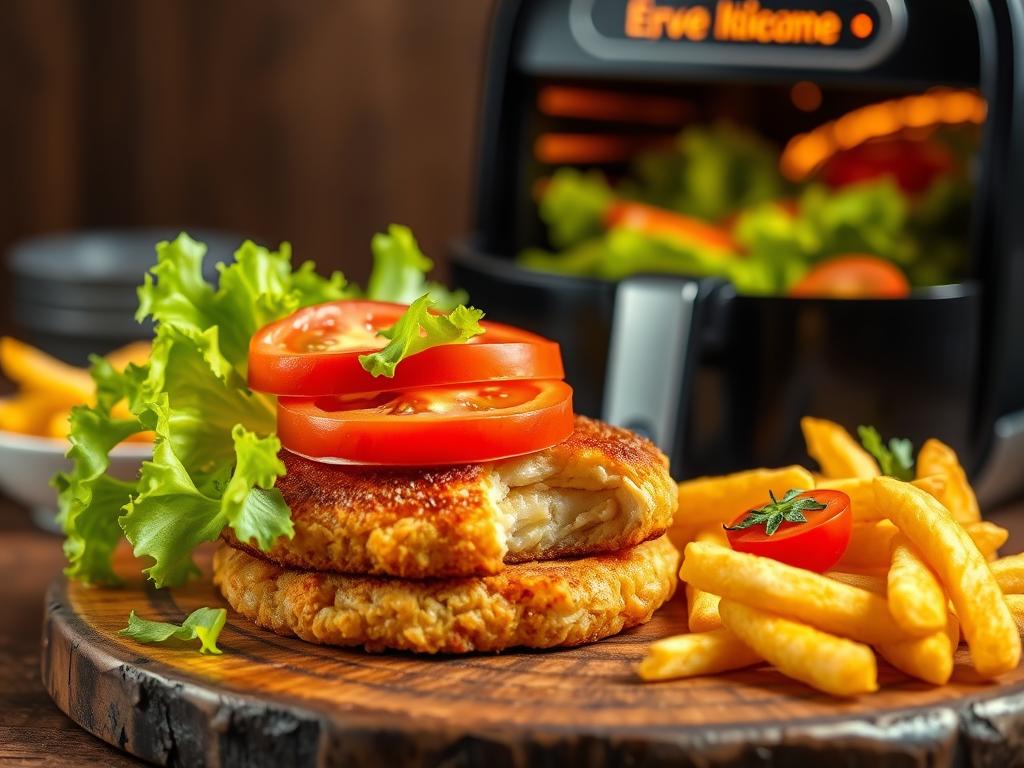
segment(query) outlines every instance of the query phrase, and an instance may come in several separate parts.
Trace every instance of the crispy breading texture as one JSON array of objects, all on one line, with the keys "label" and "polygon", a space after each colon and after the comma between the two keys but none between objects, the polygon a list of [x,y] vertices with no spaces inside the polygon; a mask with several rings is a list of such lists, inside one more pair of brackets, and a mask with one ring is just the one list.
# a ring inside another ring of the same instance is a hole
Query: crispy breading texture
[{"label": "crispy breading texture", "polygon": [[994,676],[1016,668],[1021,654],[1021,641],[998,584],[977,546],[947,508],[927,493],[907,483],[883,477],[875,480],[876,501],[884,513],[917,548],[921,555],[938,576],[954,605],[970,650],[974,667],[981,675]]},{"label": "crispy breading texture", "polygon": [[370,652],[391,649],[428,653],[462,653],[500,650],[520,646],[545,648],[593,642],[649,620],[654,611],[672,596],[677,584],[678,553],[665,536],[618,553],[510,566],[497,575],[480,578],[417,580],[356,576],[287,569],[223,544],[214,556],[214,581],[233,609],[261,627],[313,643],[363,647]]},{"label": "crispy breading texture", "polygon": [[[348,573],[388,575],[410,578],[474,576],[499,573],[510,561],[548,559],[617,551],[660,536],[671,522],[676,506],[675,485],[668,472],[667,459],[653,444],[631,432],[579,416],[572,437],[543,452],[500,462],[436,468],[396,469],[334,465],[311,461],[283,450],[286,474],[276,483],[292,511],[295,537],[279,539],[267,553],[239,541],[228,528],[223,537],[229,544],[288,567]],[[563,495],[567,501],[584,497],[594,513],[561,521],[560,534],[520,552],[510,551],[508,526],[515,513],[503,503],[510,491],[501,478],[518,473],[524,465],[536,467],[546,481],[534,484],[544,496],[533,506],[543,518]]]}]

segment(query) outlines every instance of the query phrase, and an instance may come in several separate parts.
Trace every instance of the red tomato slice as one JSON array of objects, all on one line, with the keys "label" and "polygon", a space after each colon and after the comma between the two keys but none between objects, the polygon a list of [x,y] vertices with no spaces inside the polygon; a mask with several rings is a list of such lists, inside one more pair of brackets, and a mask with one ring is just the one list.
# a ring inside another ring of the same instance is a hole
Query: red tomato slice
[{"label": "red tomato slice", "polygon": [[858,298],[904,298],[909,295],[910,286],[903,272],[892,263],[874,256],[854,254],[841,256],[823,262],[814,267],[790,289],[790,296],[810,298],[816,297],[853,299]]},{"label": "red tomato slice", "polygon": [[[801,494],[795,498],[811,498],[826,505],[825,509],[814,511],[805,511],[806,523],[783,522],[771,536],[767,535],[763,524],[744,529],[726,531],[729,542],[734,550],[771,558],[784,563],[820,573],[829,570],[839,561],[849,545],[853,519],[850,509],[850,499],[844,492],[830,490],[812,490]],[[736,525],[750,513],[744,512],[731,525]]]},{"label": "red tomato slice", "polygon": [[277,433],[285,447],[295,453],[325,462],[405,466],[426,466],[482,462],[540,451],[562,442],[573,433],[572,389],[562,381],[514,381],[491,384],[439,387],[360,396],[305,398],[279,398]]},{"label": "red tomato slice", "polygon": [[403,305],[370,301],[353,300],[326,303],[305,308],[258,331],[250,342],[248,379],[251,389],[272,394],[306,397],[366,393],[443,385],[526,379],[562,379],[564,374],[559,346],[554,342],[513,327],[487,321],[481,323],[487,332],[465,344],[434,347],[401,361],[393,378],[373,377],[360,366],[359,356],[382,348],[388,341],[376,335],[378,330],[393,325],[407,308]]},{"label": "red tomato slice", "polygon": [[690,243],[694,243],[725,251],[734,251],[738,248],[728,231],[698,219],[646,204],[624,201],[619,201],[610,206],[603,217],[607,228],[620,227],[637,230],[647,234],[668,236]]},{"label": "red tomato slice", "polygon": [[829,187],[838,188],[887,176],[892,177],[903,192],[917,195],[929,188],[939,176],[949,173],[954,167],[953,156],[944,146],[934,141],[888,139],[869,142],[839,153],[832,157],[822,169],[822,178]]}]

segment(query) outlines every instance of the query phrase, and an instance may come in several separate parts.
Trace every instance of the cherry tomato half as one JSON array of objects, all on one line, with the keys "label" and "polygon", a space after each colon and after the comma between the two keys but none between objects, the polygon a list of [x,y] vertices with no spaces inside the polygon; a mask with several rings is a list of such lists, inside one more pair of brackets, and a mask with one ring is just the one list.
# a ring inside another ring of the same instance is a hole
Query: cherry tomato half
[{"label": "cherry tomato half", "polygon": [[[763,524],[749,528],[726,531],[728,541],[734,550],[771,558],[790,565],[821,573],[830,569],[839,561],[849,545],[852,529],[853,516],[850,510],[850,499],[844,492],[829,490],[812,490],[801,494],[795,498],[811,498],[826,505],[824,509],[815,511],[804,511],[807,523],[784,522],[771,536],[767,535]],[[746,518],[749,513],[745,512],[731,524],[735,525]]]},{"label": "cherry tomato half", "polygon": [[909,283],[901,270],[890,262],[874,256],[856,254],[836,257],[823,262],[814,267],[790,289],[790,296],[809,298],[876,298],[892,299],[908,297],[910,290]]},{"label": "cherry tomato half", "polygon": [[487,384],[437,387],[361,396],[329,396],[314,398],[279,398],[277,433],[284,447],[308,458],[326,462],[404,466],[428,466],[482,462],[540,451],[562,442],[573,433],[572,389],[562,381],[516,381]]},{"label": "cherry tomato half", "polygon": [[250,342],[248,378],[251,389],[272,394],[307,397],[367,393],[444,385],[525,379],[562,379],[564,375],[559,344],[517,328],[487,321],[481,323],[486,332],[464,344],[448,345],[430,348],[401,362],[392,378],[371,376],[359,363],[358,356],[381,349],[388,342],[376,332],[393,325],[408,308],[403,305],[370,301],[352,300],[325,303],[304,308],[258,331]]}]

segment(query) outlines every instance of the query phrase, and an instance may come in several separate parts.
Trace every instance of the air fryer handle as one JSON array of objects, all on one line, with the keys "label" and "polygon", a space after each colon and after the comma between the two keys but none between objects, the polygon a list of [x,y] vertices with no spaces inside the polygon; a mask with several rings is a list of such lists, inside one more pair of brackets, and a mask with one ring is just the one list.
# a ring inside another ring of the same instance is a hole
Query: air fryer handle
[{"label": "air fryer handle", "polygon": [[705,301],[723,283],[718,280],[639,276],[623,280],[617,287],[612,324],[602,417],[610,423],[629,428],[647,436],[669,456],[674,474],[682,472],[682,449],[686,432],[686,418],[694,369],[699,361]]}]

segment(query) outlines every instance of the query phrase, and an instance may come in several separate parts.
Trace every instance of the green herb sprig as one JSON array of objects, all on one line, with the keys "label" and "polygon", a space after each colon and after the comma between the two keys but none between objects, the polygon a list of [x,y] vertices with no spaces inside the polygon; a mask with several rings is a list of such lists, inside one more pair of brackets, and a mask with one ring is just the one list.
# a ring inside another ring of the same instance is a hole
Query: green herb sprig
[{"label": "green herb sprig", "polygon": [[741,521],[733,526],[722,526],[727,530],[741,530],[764,524],[766,536],[771,536],[776,532],[783,522],[798,523],[806,523],[805,511],[817,511],[825,509],[827,505],[809,497],[796,498],[805,491],[798,489],[790,489],[781,500],[777,500],[773,493],[769,491],[771,501],[763,507],[752,511]]},{"label": "green herb sprig", "polygon": [[909,439],[891,438],[886,446],[875,427],[860,425],[858,429],[858,435],[865,450],[869,452],[878,462],[883,475],[889,476],[899,480],[908,481],[914,479],[914,466],[913,445]]}]

